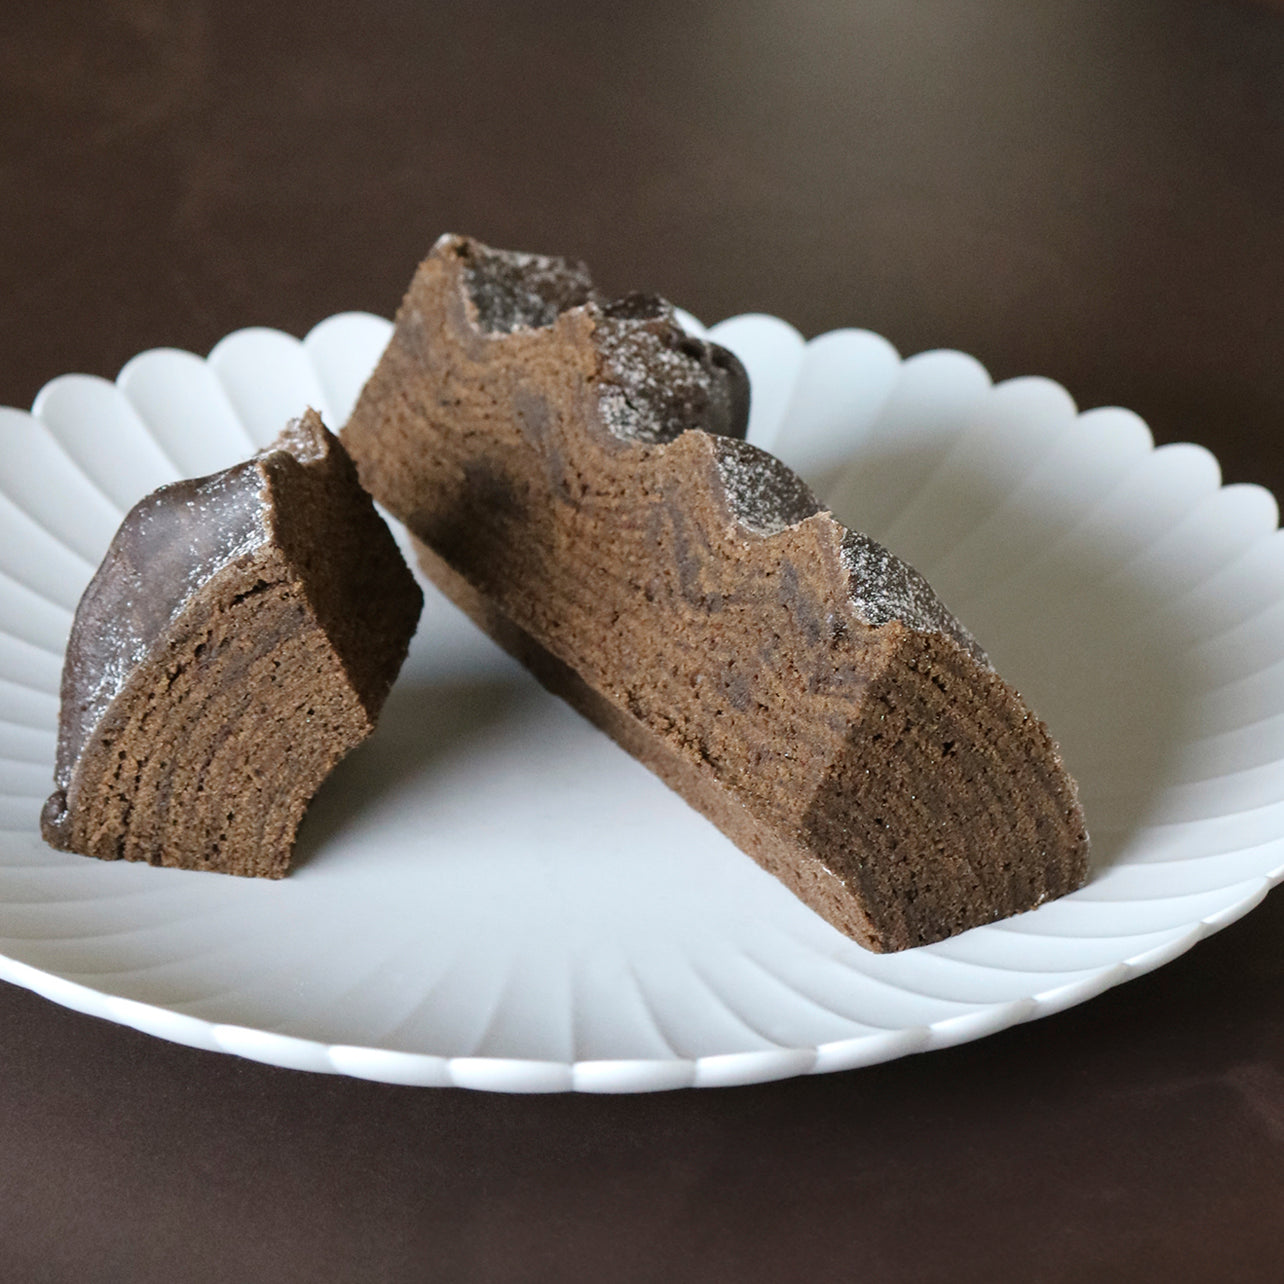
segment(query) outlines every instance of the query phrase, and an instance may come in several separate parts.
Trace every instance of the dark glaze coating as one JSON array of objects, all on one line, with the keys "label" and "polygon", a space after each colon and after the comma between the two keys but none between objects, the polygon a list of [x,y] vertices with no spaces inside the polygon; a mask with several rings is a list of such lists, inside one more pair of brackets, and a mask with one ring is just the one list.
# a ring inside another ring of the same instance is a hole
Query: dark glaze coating
[{"label": "dark glaze coating", "polygon": [[268,538],[268,501],[262,461],[256,458],[205,478],[175,482],[145,497],[128,513],[78,605],[63,666],[60,723],[55,772],[56,789],[41,812],[45,840],[58,846],[66,820],[66,794],[74,768],[89,738],[132,671],[171,622],[193,591],[229,564],[261,547]]}]

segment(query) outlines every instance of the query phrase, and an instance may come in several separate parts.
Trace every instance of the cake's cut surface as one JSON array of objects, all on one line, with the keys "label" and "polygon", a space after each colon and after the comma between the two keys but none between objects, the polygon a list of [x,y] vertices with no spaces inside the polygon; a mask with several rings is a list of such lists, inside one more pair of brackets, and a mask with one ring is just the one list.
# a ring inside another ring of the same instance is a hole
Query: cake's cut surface
[{"label": "cake's cut surface", "polygon": [[146,497],[128,513],[78,607],[64,664],[55,789],[41,815],[44,838],[54,846],[96,857],[272,877],[285,874],[298,824],[314,792],[340,758],[369,734],[405,656],[422,607],[422,594],[342,447],[311,410],[258,456],[210,477],[173,483]]},{"label": "cake's cut surface", "polygon": [[421,266],[402,305],[392,340],[343,434],[365,486],[422,540],[422,566],[481,626],[663,778],[817,911],[866,946],[883,951],[921,944],[1026,909],[1077,887],[1085,876],[1087,840],[1076,792],[1046,732],[917,573],[872,541],[839,525],[785,465],[742,441],[748,406],[747,379],[732,354],[684,334],[664,302],[644,296],[604,301],[578,264],[495,251],[464,238],[444,237]]}]

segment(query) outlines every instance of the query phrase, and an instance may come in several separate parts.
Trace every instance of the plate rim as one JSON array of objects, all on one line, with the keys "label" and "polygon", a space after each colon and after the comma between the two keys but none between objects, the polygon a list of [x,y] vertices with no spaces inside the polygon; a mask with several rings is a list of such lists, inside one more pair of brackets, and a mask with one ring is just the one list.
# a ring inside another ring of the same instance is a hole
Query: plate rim
[{"label": "plate rim", "polygon": [[[192,1016],[162,1005],[126,998],[0,953],[0,978],[67,1008],[182,1045],[283,1067],[409,1086],[448,1086],[507,1092],[633,1093],[689,1087],[733,1086],[864,1067],[905,1056],[955,1046],[1068,1009],[1177,958],[1205,938],[1239,920],[1284,879],[1284,864],[1226,887],[1244,890],[1232,903],[1187,924],[1163,931],[1168,939],[1124,959],[1101,964],[1076,979],[1035,994],[986,1004],[926,1024],[873,1032],[818,1045],[711,1054],[692,1058],[629,1058],[565,1061],[483,1056],[451,1056],[324,1041]],[[126,360],[114,381],[116,387],[151,352],[179,352],[203,362],[238,335],[267,334],[305,343],[311,335],[347,324],[392,323],[369,312],[345,310],[320,320],[301,340],[270,327],[252,326],[232,331],[215,343],[205,358],[168,345],[143,351]],[[765,324],[795,336],[800,350],[805,341],[789,323],[765,313],[744,313],[717,324]],[[29,415],[38,422],[51,389],[62,380],[85,376],[62,374],[48,381],[35,396]],[[860,333],[888,346],[899,365],[944,349],[902,356],[884,337],[863,329]],[[1217,464],[1218,489],[1226,489],[1219,462],[1206,447],[1196,446]],[[838,328],[812,337],[807,346],[845,332]],[[687,326],[705,328],[687,313],[680,313]],[[1033,376],[1052,385],[1071,398],[1059,381]],[[1275,502],[1271,490],[1256,483],[1239,483],[1265,492]],[[1148,454],[1168,447],[1156,445],[1151,434]]]}]

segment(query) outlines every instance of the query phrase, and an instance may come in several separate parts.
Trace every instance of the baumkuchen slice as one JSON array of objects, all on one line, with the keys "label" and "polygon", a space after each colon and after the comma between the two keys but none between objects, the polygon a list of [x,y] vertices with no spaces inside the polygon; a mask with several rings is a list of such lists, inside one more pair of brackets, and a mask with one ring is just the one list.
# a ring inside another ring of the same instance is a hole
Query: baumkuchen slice
[{"label": "baumkuchen slice", "polygon": [[313,794],[340,758],[369,734],[405,656],[422,607],[422,594],[342,446],[311,410],[262,454],[213,476],[167,485],[141,501],[127,515],[77,609],[66,656],[54,791],[41,816],[44,838],[54,846],[88,856],[277,878],[286,873],[298,825]]},{"label": "baumkuchen slice", "polygon": [[685,334],[667,303],[649,296],[602,299],[582,266],[551,258],[495,251],[466,238],[442,237],[418,271],[400,310],[392,339],[342,435],[366,487],[421,540],[423,567],[439,586],[544,682],[613,736],[831,923],[873,950],[901,950],[1030,908],[1081,885],[1088,843],[1077,793],[1047,732],[917,573],[867,537],[843,528],[783,463],[744,442],[748,380],[732,354]]}]

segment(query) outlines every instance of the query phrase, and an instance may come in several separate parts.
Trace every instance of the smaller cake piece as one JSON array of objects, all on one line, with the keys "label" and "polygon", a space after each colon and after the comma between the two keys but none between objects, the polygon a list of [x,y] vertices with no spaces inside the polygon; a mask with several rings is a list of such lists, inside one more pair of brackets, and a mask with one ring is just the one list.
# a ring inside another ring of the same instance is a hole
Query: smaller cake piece
[{"label": "smaller cake piece", "polygon": [[77,609],[65,658],[55,784],[42,816],[43,836],[52,846],[96,857],[275,878],[286,873],[299,821],[317,788],[339,760],[370,733],[407,652],[422,606],[422,594],[341,444],[310,410],[258,456],[209,477],[173,483],[144,498],[127,515]]}]

